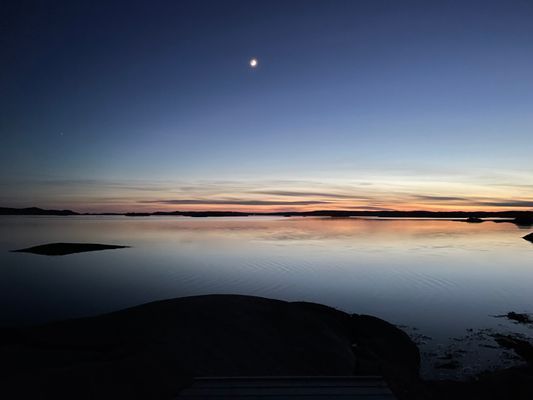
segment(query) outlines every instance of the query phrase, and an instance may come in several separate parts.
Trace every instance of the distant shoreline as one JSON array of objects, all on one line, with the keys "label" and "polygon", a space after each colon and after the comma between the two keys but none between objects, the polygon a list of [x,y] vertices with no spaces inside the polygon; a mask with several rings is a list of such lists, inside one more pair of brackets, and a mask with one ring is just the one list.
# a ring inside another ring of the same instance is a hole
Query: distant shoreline
[{"label": "distant shoreline", "polygon": [[468,219],[494,218],[511,220],[517,223],[524,223],[524,225],[529,225],[533,224],[533,211],[498,211],[494,212],[480,211],[426,211],[422,210],[410,211],[362,211],[340,210],[322,210],[298,212],[245,212],[223,211],[169,211],[141,212],[95,213],[81,213],[70,210],[48,210],[35,207],[27,208],[14,208],[0,207],[0,215],[28,215],[73,216],[96,215],[110,215],[136,217],[163,216],[213,217],[237,217],[260,216],[305,217],[332,217],[336,218],[355,217],[407,218]]}]

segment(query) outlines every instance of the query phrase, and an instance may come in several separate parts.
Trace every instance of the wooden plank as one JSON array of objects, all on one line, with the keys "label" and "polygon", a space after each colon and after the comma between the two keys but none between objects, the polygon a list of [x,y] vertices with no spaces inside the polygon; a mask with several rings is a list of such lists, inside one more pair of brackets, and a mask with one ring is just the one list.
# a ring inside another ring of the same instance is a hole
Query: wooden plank
[{"label": "wooden plank", "polygon": [[350,399],[355,400],[397,400],[393,395],[363,395],[355,397],[352,395],[339,395],[333,396],[329,394],[325,395],[311,395],[279,396],[264,396],[258,395],[246,396],[214,397],[196,396],[180,395],[176,400],[197,400],[201,399],[212,400],[226,400],[231,399],[254,400],[337,400],[346,400]]},{"label": "wooden plank", "polygon": [[332,380],[330,381],[339,380],[348,380],[352,381],[365,380],[376,380],[383,381],[382,376],[372,375],[349,375],[345,376],[341,375],[326,376],[318,376],[314,375],[308,376],[303,375],[293,376],[274,376],[270,375],[266,376],[258,375],[252,376],[212,376],[196,377],[194,381],[214,381],[221,380],[219,381],[246,380],[288,380],[292,381],[297,380],[325,380],[323,381]]},{"label": "wooden plank", "polygon": [[354,386],[348,387],[339,386],[321,387],[312,385],[301,387],[292,387],[288,386],[282,387],[270,387],[266,386],[256,387],[201,387],[197,387],[193,386],[183,391],[184,394],[191,395],[220,396],[226,396],[235,395],[244,396],[259,395],[266,396],[295,395],[324,395],[328,394],[335,395],[368,395],[387,394],[391,392],[388,388],[380,387],[358,387]]},{"label": "wooden plank", "polygon": [[322,386],[336,386],[340,385],[347,386],[387,386],[383,379],[378,377],[368,377],[353,379],[346,377],[296,377],[292,378],[288,377],[269,377],[265,378],[259,377],[232,377],[228,378],[196,378],[194,382],[198,385],[209,386],[248,385],[263,385],[267,386],[276,385],[282,386],[287,385],[293,386],[298,385],[318,384]]},{"label": "wooden plank", "polygon": [[311,384],[316,387],[355,387],[387,387],[386,383],[380,379],[352,380],[346,379],[326,380],[314,379],[316,380],[302,379],[297,379],[291,380],[285,379],[281,380],[275,379],[240,379],[222,380],[219,379],[215,380],[196,381],[197,386],[214,388],[217,387],[258,387],[262,386],[267,387],[284,387],[307,386]]},{"label": "wooden plank", "polygon": [[196,379],[191,387],[184,389],[177,398],[177,400],[195,399],[220,400],[232,399],[289,400],[310,399],[314,400],[327,399],[383,400],[395,400],[394,396],[382,378],[373,376],[335,377],[318,377],[205,377]]}]

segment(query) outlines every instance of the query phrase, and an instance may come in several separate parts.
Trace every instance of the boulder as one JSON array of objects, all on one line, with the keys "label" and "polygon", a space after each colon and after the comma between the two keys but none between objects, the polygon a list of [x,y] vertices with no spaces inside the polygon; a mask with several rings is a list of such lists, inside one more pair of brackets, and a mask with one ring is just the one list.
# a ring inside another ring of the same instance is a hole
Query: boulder
[{"label": "boulder", "polygon": [[371,316],[351,315],[319,304],[300,302],[287,302],[256,297],[232,295],[209,295],[159,301],[96,317],[64,321],[20,330],[17,335],[0,335],[4,342],[0,352],[3,368],[0,383],[0,396],[8,390],[16,388],[19,398],[46,396],[57,398],[136,398],[171,398],[195,376],[324,375],[382,374],[389,379],[400,381],[417,377],[420,361],[418,349],[405,333],[389,323]]}]

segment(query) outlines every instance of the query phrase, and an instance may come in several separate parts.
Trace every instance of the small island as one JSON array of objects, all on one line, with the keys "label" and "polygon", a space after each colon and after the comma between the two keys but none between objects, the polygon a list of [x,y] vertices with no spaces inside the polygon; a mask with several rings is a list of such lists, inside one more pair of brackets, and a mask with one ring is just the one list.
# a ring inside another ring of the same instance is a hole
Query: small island
[{"label": "small island", "polygon": [[533,225],[533,216],[530,214],[525,214],[515,218],[513,222],[517,225],[526,227],[531,226]]},{"label": "small island", "polygon": [[17,250],[12,250],[12,252],[20,252],[51,256],[58,256],[86,252],[116,249],[128,248],[131,246],[87,243],[50,243]]}]

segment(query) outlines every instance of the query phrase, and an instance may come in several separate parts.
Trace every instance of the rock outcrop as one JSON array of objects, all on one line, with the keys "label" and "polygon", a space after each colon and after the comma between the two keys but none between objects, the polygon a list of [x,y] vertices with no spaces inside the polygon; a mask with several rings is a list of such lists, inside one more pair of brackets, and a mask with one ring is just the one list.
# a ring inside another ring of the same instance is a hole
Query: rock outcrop
[{"label": "rock outcrop", "polygon": [[85,252],[106,250],[127,248],[130,246],[115,245],[84,243],[50,243],[17,250],[13,250],[13,252],[22,252],[42,255],[55,256],[71,254]]},{"label": "rock outcrop", "polygon": [[322,375],[382,374],[389,380],[401,383],[417,378],[420,361],[418,349],[405,333],[389,323],[371,316],[351,315],[322,305],[302,302],[287,302],[255,297],[232,295],[208,295],[155,302],[96,317],[70,320],[29,328],[3,335],[0,357],[3,361],[0,382],[0,396],[8,390],[17,389],[20,398],[82,398],[114,399],[119,398],[171,398],[195,376]]}]

